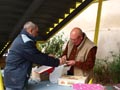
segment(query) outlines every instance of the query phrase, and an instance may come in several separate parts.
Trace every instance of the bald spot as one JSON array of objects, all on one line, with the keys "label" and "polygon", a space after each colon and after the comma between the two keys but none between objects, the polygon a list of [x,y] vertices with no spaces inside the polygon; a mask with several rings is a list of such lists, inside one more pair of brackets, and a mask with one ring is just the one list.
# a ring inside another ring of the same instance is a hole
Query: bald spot
[{"label": "bald spot", "polygon": [[81,29],[76,27],[77,28],[73,28],[70,34],[70,37],[75,39],[76,38],[79,36],[82,36],[83,33]]}]

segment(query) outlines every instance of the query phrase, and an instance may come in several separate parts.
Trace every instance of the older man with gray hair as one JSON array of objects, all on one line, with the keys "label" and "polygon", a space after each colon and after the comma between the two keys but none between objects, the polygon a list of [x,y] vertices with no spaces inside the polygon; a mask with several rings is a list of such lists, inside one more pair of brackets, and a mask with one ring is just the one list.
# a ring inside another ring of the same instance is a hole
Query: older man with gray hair
[{"label": "older man with gray hair", "polygon": [[65,60],[60,58],[59,59],[52,57],[51,57],[46,54],[40,52],[36,47],[36,38],[38,35],[38,26],[32,22],[30,21],[26,23],[25,24],[20,34],[16,37],[11,46],[7,57],[6,60],[6,65],[4,71],[4,81],[6,89],[7,90],[24,90],[26,83],[27,83],[30,76],[31,71],[32,67],[33,62],[34,63],[42,65],[52,66],[55,67],[61,64],[64,64],[65,62]]}]

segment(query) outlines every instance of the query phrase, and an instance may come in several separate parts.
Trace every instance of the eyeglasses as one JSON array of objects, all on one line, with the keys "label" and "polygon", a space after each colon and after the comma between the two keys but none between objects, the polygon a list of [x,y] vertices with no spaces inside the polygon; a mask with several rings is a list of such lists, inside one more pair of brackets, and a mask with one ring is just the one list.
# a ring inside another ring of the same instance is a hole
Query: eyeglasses
[{"label": "eyeglasses", "polygon": [[70,40],[75,42],[79,40],[80,38],[80,36],[78,36],[78,37],[74,39],[70,38]]}]

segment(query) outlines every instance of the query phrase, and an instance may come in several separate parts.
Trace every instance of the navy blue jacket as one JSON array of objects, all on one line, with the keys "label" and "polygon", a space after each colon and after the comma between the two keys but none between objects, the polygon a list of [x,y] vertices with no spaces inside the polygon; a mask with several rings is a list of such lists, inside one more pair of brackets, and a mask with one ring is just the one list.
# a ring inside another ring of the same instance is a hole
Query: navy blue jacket
[{"label": "navy blue jacket", "polygon": [[[22,30],[22,31],[13,42],[10,48],[9,53],[6,59],[6,65],[4,71],[4,82],[6,87],[10,88],[23,88],[26,83],[27,82],[31,72],[32,67],[32,63],[34,63],[42,65],[53,66],[55,67],[59,65],[59,60],[52,57],[50,57],[46,54],[41,53],[36,47],[35,42],[35,41],[34,37],[33,37],[24,30]],[[23,89],[19,89],[21,90]]]}]

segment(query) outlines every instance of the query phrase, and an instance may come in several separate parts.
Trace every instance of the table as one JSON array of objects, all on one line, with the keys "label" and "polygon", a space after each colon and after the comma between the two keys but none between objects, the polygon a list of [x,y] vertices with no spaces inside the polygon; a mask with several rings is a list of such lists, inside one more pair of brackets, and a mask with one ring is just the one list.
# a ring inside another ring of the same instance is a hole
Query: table
[{"label": "table", "polygon": [[50,81],[40,81],[39,83],[37,82],[31,81],[33,82],[29,82],[27,89],[28,90],[72,90],[74,89],[70,86],[65,86],[59,85],[55,83],[51,83]]},{"label": "table", "polygon": [[[30,81],[28,85],[28,86],[27,90],[73,90],[72,86],[65,86],[59,85],[55,83],[51,83],[50,81],[43,81],[37,82],[31,81],[33,82]],[[106,89],[104,90],[117,90],[111,86],[105,86]]]}]

